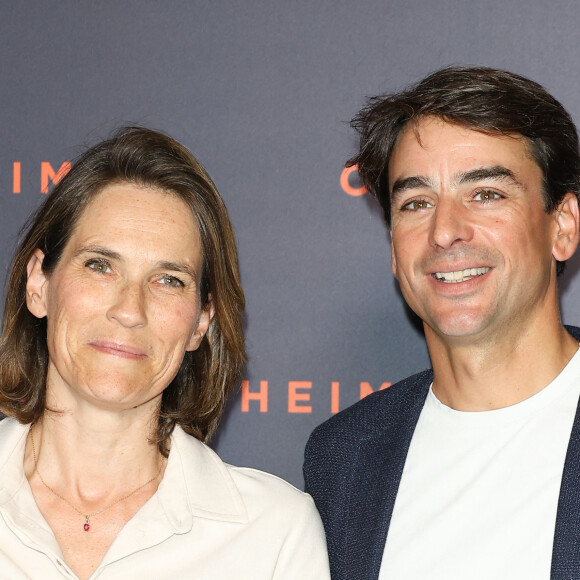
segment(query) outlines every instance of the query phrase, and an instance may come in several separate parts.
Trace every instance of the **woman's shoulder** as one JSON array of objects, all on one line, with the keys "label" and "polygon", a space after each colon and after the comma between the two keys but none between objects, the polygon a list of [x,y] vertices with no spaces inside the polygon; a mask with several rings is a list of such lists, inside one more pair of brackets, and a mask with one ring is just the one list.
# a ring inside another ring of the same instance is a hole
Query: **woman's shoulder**
[{"label": "woman's shoulder", "polygon": [[[223,462],[211,448],[177,429],[172,439],[170,458],[173,476],[182,471],[186,486],[186,492],[193,517],[199,517],[197,525],[193,526],[206,542],[224,547],[218,550],[214,545],[213,552],[222,554],[224,561],[228,558],[233,562],[232,567],[238,574],[229,572],[222,577],[264,577],[314,579],[330,578],[324,531],[321,520],[311,497],[277,476],[250,467],[237,467]],[[245,574],[242,570],[240,562],[246,562],[250,567]]]},{"label": "woman's shoulder", "polygon": [[15,418],[7,417],[0,418],[0,457],[7,452],[9,455],[18,444],[22,444],[22,440],[26,438],[30,429],[30,425],[19,423]]},{"label": "woman's shoulder", "polygon": [[270,473],[255,468],[234,466],[229,464],[225,464],[238,487],[246,497],[251,496],[266,502],[268,498],[274,501],[278,501],[282,499],[286,502],[292,502],[296,505],[313,503],[310,496],[282,478]]},{"label": "woman's shoulder", "polygon": [[30,429],[30,425],[25,425],[18,422],[15,418],[7,416],[0,414],[0,432],[18,432],[25,431]]},{"label": "woman's shoulder", "polygon": [[209,480],[206,484],[219,486],[225,484],[228,488],[233,486],[240,495],[248,511],[263,510],[275,506],[279,515],[282,507],[297,516],[296,510],[302,510],[309,511],[316,508],[310,495],[298,489],[290,483],[275,475],[255,468],[235,466],[224,462],[215,451],[205,444],[181,431],[177,436],[177,441],[181,449],[186,452],[187,457],[186,461],[191,460],[193,464],[192,468],[197,472],[201,464],[203,464],[203,474]]}]

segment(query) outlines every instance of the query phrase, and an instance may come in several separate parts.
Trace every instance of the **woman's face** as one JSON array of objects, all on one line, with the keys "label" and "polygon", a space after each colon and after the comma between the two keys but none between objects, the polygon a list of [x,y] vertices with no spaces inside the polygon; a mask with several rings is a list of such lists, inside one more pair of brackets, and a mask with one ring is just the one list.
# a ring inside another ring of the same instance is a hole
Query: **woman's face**
[{"label": "woman's face", "polygon": [[199,289],[202,264],[202,250],[198,229],[190,209],[179,198],[164,192],[127,183],[109,185],[92,200],[81,216],[57,266],[48,278],[41,271],[42,252],[38,249],[28,266],[27,303],[30,311],[39,318],[46,316],[49,363],[47,382],[48,396],[60,409],[86,403],[113,410],[129,409],[148,403],[156,405],[162,392],[177,373],[185,352],[197,349],[213,315],[211,309],[201,310]]}]

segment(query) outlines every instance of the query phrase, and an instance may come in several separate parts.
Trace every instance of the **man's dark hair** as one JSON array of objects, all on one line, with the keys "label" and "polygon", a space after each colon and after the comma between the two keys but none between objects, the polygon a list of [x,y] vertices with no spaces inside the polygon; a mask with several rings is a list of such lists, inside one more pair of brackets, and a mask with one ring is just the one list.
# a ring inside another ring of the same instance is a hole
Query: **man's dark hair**
[{"label": "man's dark hair", "polygon": [[[579,197],[580,160],[576,127],[564,107],[537,83],[514,73],[482,67],[467,67],[453,66],[438,70],[404,91],[370,98],[365,107],[353,118],[351,125],[360,135],[360,151],[347,162],[347,166],[356,165],[364,185],[380,201],[387,225],[391,224],[391,210],[388,169],[389,161],[399,135],[409,121],[415,122],[427,116],[434,116],[451,123],[492,135],[523,136],[527,142],[532,156],[542,170],[544,181],[543,192],[546,212],[553,212],[568,191]],[[563,270],[563,264],[558,263],[558,271]]]}]

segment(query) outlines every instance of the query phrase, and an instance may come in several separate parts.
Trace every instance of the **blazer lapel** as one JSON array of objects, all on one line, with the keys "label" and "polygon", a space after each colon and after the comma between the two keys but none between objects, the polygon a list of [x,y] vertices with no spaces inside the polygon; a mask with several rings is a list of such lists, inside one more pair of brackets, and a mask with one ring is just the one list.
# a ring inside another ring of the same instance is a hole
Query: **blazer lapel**
[{"label": "blazer lapel", "polygon": [[[565,461],[559,498],[552,557],[551,574],[551,580],[568,580],[580,578],[580,401],[576,412]],[[576,340],[580,340],[580,329],[568,326],[566,328]]]},{"label": "blazer lapel", "polygon": [[349,509],[344,528],[345,540],[345,552],[349,555],[342,578],[350,580],[368,580],[378,578],[386,540],[394,505],[410,443],[432,379],[432,373],[428,371],[400,384],[396,399],[390,396],[383,414],[378,414],[378,423],[374,434],[361,439],[357,454],[353,459],[353,479],[350,489]]}]

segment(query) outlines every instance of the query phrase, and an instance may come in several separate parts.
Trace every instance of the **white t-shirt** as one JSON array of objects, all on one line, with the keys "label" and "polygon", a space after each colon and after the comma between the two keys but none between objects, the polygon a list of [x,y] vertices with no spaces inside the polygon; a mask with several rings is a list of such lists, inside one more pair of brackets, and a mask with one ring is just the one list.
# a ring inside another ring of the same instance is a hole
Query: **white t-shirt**
[{"label": "white t-shirt", "polygon": [[456,411],[442,404],[430,390],[413,436],[395,504],[380,571],[379,580],[452,580],[549,579],[558,499],[565,457],[580,392],[580,350],[574,356],[557,378],[537,394],[515,405],[502,409],[480,412]]}]

